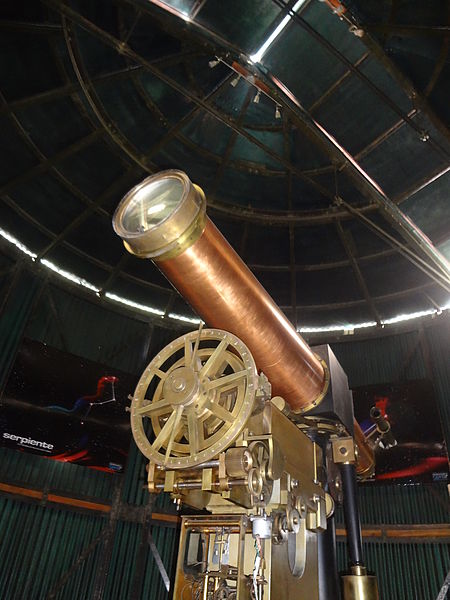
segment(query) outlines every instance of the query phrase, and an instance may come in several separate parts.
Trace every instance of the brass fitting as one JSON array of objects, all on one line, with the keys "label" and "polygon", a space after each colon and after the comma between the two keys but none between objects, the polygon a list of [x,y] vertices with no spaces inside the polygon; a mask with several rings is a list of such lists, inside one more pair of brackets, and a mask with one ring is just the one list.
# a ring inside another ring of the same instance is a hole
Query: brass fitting
[{"label": "brass fitting", "polygon": [[379,600],[379,596],[377,580],[375,576],[367,574],[367,569],[363,566],[356,565],[358,566],[352,566],[349,574],[341,575],[343,598],[343,600]]}]

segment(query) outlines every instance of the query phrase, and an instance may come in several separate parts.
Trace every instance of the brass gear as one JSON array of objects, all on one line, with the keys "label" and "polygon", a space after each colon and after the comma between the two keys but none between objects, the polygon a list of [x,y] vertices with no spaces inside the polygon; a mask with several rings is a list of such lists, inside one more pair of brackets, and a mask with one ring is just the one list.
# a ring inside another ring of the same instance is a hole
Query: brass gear
[{"label": "brass gear", "polygon": [[[164,348],[150,363],[141,376],[135,391],[131,406],[131,425],[133,436],[141,452],[153,462],[168,469],[179,469],[194,466],[210,460],[231,445],[242,430],[253,409],[258,380],[256,367],[251,353],[241,340],[232,334],[218,329],[201,329],[180,337]],[[149,438],[146,425],[150,420],[155,437],[152,442]],[[154,388],[151,399],[144,397]]]}]

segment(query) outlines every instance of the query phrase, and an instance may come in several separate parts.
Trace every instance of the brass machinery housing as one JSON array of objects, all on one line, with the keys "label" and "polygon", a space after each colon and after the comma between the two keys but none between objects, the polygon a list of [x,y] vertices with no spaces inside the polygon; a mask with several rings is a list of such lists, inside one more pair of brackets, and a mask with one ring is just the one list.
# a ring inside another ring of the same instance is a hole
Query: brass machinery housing
[{"label": "brass machinery housing", "polygon": [[[133,435],[140,450],[149,458],[148,480],[150,492],[169,491],[175,498],[199,509],[208,509],[213,516],[183,518],[174,598],[199,597],[208,600],[227,598],[238,600],[304,598],[325,600],[320,583],[323,577],[319,548],[327,531],[327,517],[332,517],[336,487],[328,492],[333,464],[342,464],[343,473],[359,459],[359,472],[371,472],[374,460],[361,431],[355,429],[359,447],[353,443],[353,419],[338,418],[341,404],[352,416],[351,398],[345,375],[327,353],[327,361],[314,354],[206,215],[204,193],[181,171],[167,171],[145,179],[125,196],[114,214],[114,228],[130,252],[153,261],[210,326],[173,341],[153,359],[141,377],[132,400],[131,419]],[[368,577],[357,559],[357,595],[348,583],[343,586],[344,599],[377,599],[376,583],[365,583]],[[148,436],[146,422],[150,420],[154,438]]]}]

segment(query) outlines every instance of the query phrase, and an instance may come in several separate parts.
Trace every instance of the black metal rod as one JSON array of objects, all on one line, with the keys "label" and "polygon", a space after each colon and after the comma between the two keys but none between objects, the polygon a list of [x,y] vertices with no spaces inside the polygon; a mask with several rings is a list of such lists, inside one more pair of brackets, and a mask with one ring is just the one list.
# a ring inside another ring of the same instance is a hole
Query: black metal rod
[{"label": "black metal rod", "polygon": [[364,565],[362,545],[361,527],[358,507],[357,486],[355,465],[351,464],[342,464],[340,468],[342,477],[344,517],[347,533],[347,542],[350,565]]},{"label": "black metal rod", "polygon": [[[327,529],[317,535],[318,553],[318,570],[319,600],[341,600],[339,577],[338,573],[336,549],[336,538],[335,519],[333,514],[327,520]],[[322,449],[323,457],[327,456],[327,450],[329,442],[329,435],[321,433],[311,432],[310,437]],[[325,491],[330,494],[329,483],[329,475],[326,470],[326,466],[327,462],[324,458],[324,464],[319,476]]]},{"label": "black metal rod", "polygon": [[336,536],[334,515],[327,519],[327,530],[318,534],[318,568],[319,596],[320,600],[340,600],[340,587],[337,568],[336,547]]}]

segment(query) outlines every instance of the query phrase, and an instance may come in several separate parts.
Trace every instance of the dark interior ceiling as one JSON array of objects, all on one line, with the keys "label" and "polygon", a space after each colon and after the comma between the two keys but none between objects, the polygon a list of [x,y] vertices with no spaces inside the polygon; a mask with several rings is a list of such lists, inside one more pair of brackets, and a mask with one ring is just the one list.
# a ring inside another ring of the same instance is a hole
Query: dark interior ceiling
[{"label": "dark interior ceiling", "polygon": [[[2,1],[1,7],[1,227],[33,250],[39,259],[44,259],[91,282],[104,295],[107,291],[168,313],[188,315],[192,313],[152,264],[129,255],[111,229],[111,216],[122,195],[149,174],[168,168],[180,168],[205,190],[212,219],[295,324],[313,326],[382,321],[397,315],[443,306],[448,302],[449,275],[425,246],[425,241],[397,222],[396,206],[409,216],[444,254],[450,257],[450,207],[448,185],[450,178],[450,114],[449,3],[443,0],[349,0],[345,2],[308,0],[293,14],[294,1],[277,0],[135,0]],[[257,65],[248,60],[289,13],[289,22]]]}]

